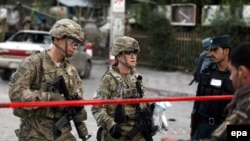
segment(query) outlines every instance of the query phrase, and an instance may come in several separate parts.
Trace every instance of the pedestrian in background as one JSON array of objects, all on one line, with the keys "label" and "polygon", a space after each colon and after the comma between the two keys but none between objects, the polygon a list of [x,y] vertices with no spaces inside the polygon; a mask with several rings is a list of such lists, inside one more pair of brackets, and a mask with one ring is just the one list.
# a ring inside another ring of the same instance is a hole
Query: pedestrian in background
[{"label": "pedestrian in background", "polygon": [[[232,81],[233,86],[236,91],[232,100],[226,107],[226,111],[228,111],[228,114],[226,118],[220,126],[215,130],[211,136],[211,139],[205,139],[202,141],[224,141],[228,140],[231,136],[231,134],[228,135],[227,133],[231,133],[230,130],[229,126],[232,125],[240,127],[243,127],[239,125],[249,125],[250,123],[250,54],[250,43],[245,43],[238,46],[238,47],[233,50],[230,56],[230,62],[229,67],[231,71],[230,78]],[[160,140],[162,141],[177,141],[177,139],[169,136],[170,137],[164,137]],[[232,136],[231,140],[236,140],[236,138]],[[237,138],[237,140],[241,140],[243,136]]]},{"label": "pedestrian in background", "polygon": [[31,17],[29,16],[25,16],[24,22],[22,24],[23,30],[32,30],[34,28],[32,24]]},{"label": "pedestrian in background", "polygon": [[[138,41],[133,38],[126,36],[122,36],[115,39],[112,45],[111,50],[111,55],[115,56],[115,64],[113,64],[111,69],[106,72],[102,78],[98,89],[94,96],[94,99],[102,99],[100,100],[112,99],[141,98],[145,98],[145,92],[144,87],[142,81],[142,76],[139,75],[136,69],[137,57],[140,50]],[[91,110],[93,115],[97,122],[97,125],[100,126],[97,133],[97,141],[123,141],[127,140],[134,141],[146,141],[146,138],[152,139],[151,127],[146,127],[147,124],[143,125],[139,125],[138,121],[143,123],[144,119],[138,119],[138,113],[141,109],[146,107],[146,103],[142,104],[118,105],[113,105],[93,106]],[[146,117],[146,116],[142,118],[148,118],[150,123],[151,117]]]},{"label": "pedestrian in background", "polygon": [[48,19],[44,18],[43,17],[41,25],[39,26],[39,30],[45,31],[49,31],[50,30],[50,26],[47,22],[47,20]]},{"label": "pedestrian in background", "polygon": [[199,72],[201,74],[204,69],[207,68],[208,65],[212,62],[209,54],[209,50],[208,50],[211,43],[211,38],[209,37],[202,40],[202,45],[204,49],[202,53],[201,52],[201,56],[205,56],[201,58],[203,58],[201,65],[201,68]]},{"label": "pedestrian in background", "polygon": [[[230,45],[230,40],[228,35],[224,35],[226,36],[211,37],[210,42],[210,46],[208,47],[210,58],[211,56],[212,63],[209,64],[207,68],[203,70],[201,76],[200,80],[198,84],[197,92],[196,96],[209,96],[216,95],[233,94],[234,91],[231,80],[229,78],[230,74],[230,70],[228,67],[229,63]],[[192,115],[196,115],[196,118],[191,121],[192,132],[191,137],[192,140],[198,140],[208,138],[210,138],[213,131],[222,123],[225,118],[226,114],[224,110],[226,105],[231,101],[227,100],[223,100],[221,101],[196,101],[193,108]]]},{"label": "pedestrian in background", "polygon": [[[63,76],[66,85],[70,95],[70,97],[78,96],[78,99],[83,99],[83,94],[82,83],[77,71],[73,65],[66,59],[72,56],[74,52],[84,40],[84,32],[80,25],[69,19],[61,19],[55,23],[50,31],[50,35],[52,39],[51,49],[30,56],[26,58],[21,62],[19,67],[16,71],[10,82],[9,95],[11,102],[28,102],[51,101],[62,101],[66,98],[56,89],[48,87],[54,80],[60,76]],[[72,127],[69,121],[60,129],[56,129],[55,125],[60,118],[64,116],[68,109],[65,107],[49,108],[51,107],[41,108],[34,107],[30,108],[26,108],[14,109],[14,115],[20,118],[21,123],[20,128],[15,131],[19,141],[76,141],[76,138],[71,134]],[[87,118],[87,114],[84,107],[78,107],[77,112],[73,118],[77,125],[83,140],[86,140],[85,136],[88,132],[84,122]]]},{"label": "pedestrian in background", "polygon": [[200,81],[200,78],[203,70],[211,63],[211,59],[209,53],[208,48],[210,45],[210,37],[203,39],[202,42],[203,51],[196,56],[195,59],[195,71],[193,80],[191,81],[189,85],[192,85],[194,81],[195,83],[196,81],[196,83]]}]

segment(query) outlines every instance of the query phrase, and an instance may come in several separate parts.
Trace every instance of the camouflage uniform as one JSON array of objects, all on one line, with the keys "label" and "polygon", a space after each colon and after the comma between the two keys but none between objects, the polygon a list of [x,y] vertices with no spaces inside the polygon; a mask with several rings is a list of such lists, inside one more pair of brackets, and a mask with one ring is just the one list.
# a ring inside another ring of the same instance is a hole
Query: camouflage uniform
[{"label": "camouflage uniform", "polygon": [[211,140],[212,141],[216,141],[227,140],[227,125],[249,125],[250,123],[250,84],[248,84],[239,89],[235,95],[235,96],[231,102],[227,107],[229,113],[227,117],[220,127],[215,130],[212,135]]},{"label": "camouflage uniform", "polygon": [[[9,95],[11,101],[23,102],[38,101],[64,100],[64,97],[56,90],[50,91],[47,85],[59,76],[63,76],[65,80],[66,85],[70,95],[77,93],[83,99],[83,94],[82,83],[77,71],[73,65],[69,63],[70,62],[64,59],[59,67],[55,65],[51,58],[46,51],[29,56],[20,63],[19,67],[16,71],[10,82]],[[71,133],[71,127],[70,122],[66,123],[62,128],[59,133],[56,133],[57,129],[56,130],[55,124],[65,113],[66,107],[50,108],[37,108],[35,107],[31,108],[14,109],[14,115],[20,117],[21,122],[20,127],[16,132],[17,135],[20,141],[55,141],[76,141],[75,137]],[[87,114],[83,106],[80,111],[77,115],[73,117],[75,121],[80,123],[84,126],[82,130],[83,134],[87,134],[87,129],[83,121],[87,119]],[[62,20],[57,22],[68,24],[67,20]],[[78,36],[79,40],[81,39],[81,36]]]},{"label": "camouflage uniform", "polygon": [[[94,98],[99,99],[120,99],[132,97],[140,97],[136,86],[137,76],[138,74],[135,68],[131,68],[130,74],[121,74],[118,69],[114,64],[111,69],[105,73],[101,80],[99,87],[94,97]],[[134,120],[128,120],[123,123],[115,123],[115,113],[117,105],[106,105],[104,106],[93,106],[91,110],[93,115],[97,122],[98,126],[102,127],[101,133],[99,137],[101,141],[122,141],[129,140],[124,136],[137,125]],[[134,50],[133,42],[138,42],[132,38],[125,37],[121,37],[116,40],[112,47],[111,55],[116,55],[123,51],[130,51]],[[112,137],[109,133],[110,129],[116,124],[118,124],[121,129],[124,130],[123,135],[120,139],[116,139]],[[137,111],[133,105],[124,105],[124,116],[129,117],[133,117]],[[135,141],[145,141],[143,136],[140,132],[134,136],[132,140]],[[141,85],[142,93],[142,97],[145,97],[145,92],[144,87],[145,86]],[[145,104],[140,104],[141,107],[145,106]]]}]

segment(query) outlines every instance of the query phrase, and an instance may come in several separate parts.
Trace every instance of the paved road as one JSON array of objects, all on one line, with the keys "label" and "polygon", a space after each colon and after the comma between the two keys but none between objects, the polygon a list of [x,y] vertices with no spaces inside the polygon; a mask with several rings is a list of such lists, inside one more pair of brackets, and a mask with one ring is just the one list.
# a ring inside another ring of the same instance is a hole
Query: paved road
[{"label": "paved road", "polygon": [[[180,95],[185,96],[190,95],[194,95],[196,87],[196,83],[189,87],[188,84],[193,77],[190,75],[184,74],[180,72],[174,72],[156,71],[141,67],[138,67],[139,72],[142,74],[145,87],[147,88],[147,97],[157,97],[176,96]],[[173,106],[168,109],[167,114],[167,119],[173,119],[176,121],[168,121],[169,125],[169,131],[165,132],[160,132],[153,137],[155,141],[159,141],[162,136],[169,135],[176,136],[183,139],[188,138],[190,130],[189,126],[190,122],[190,114],[192,106],[192,102],[172,102]],[[12,115],[12,109],[0,109],[0,114],[1,118],[0,123],[0,141],[18,141],[14,134],[14,129],[18,128],[19,124],[19,119]],[[90,78],[86,80],[83,80],[83,87],[85,91],[85,99],[91,99],[98,85],[100,78],[107,68],[107,66],[101,62],[94,64],[92,73]],[[95,137],[97,129],[96,123],[90,111],[91,106],[86,106],[88,114],[87,127],[88,125],[89,132],[92,136],[88,141],[96,141]],[[8,95],[8,82],[2,81],[0,78],[0,102],[9,102]],[[75,129],[72,133],[76,134]]]}]

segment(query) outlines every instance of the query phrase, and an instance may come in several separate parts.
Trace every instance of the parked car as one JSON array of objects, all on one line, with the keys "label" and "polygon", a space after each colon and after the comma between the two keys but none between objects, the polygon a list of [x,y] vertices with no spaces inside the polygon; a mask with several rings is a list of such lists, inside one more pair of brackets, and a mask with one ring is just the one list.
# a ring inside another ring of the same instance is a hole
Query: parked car
[{"label": "parked car", "polygon": [[[45,31],[29,30],[21,30],[11,36],[7,41],[0,43],[0,77],[4,80],[9,80],[11,76],[11,75],[16,69],[21,61],[26,57],[34,53],[42,51],[49,49],[49,46],[51,42],[51,38],[50,37],[49,32]],[[81,78],[89,78],[90,74],[91,74],[92,64],[92,58],[85,52],[85,48],[84,46],[80,46],[75,52],[74,54],[69,60],[76,68]]]}]

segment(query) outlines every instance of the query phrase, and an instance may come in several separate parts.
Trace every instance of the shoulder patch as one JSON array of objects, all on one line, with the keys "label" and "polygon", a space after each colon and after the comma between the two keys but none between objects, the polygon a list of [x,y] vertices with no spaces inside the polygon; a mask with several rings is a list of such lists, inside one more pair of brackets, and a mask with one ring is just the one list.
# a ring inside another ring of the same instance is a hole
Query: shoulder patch
[{"label": "shoulder patch", "polygon": [[18,73],[14,73],[13,77],[11,77],[10,81],[11,83],[15,83],[19,76],[19,74]]}]

